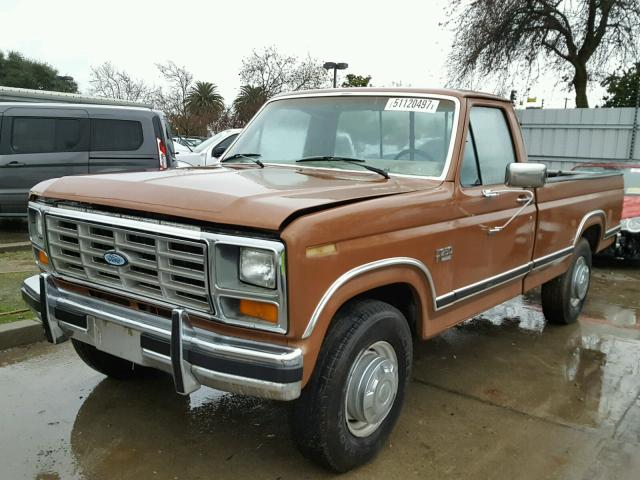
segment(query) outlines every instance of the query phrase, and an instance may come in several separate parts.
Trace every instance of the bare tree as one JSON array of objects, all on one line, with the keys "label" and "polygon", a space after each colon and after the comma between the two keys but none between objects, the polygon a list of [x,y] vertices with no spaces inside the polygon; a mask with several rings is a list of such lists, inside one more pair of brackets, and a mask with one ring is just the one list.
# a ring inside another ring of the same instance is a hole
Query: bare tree
[{"label": "bare tree", "polygon": [[159,88],[157,94],[157,103],[160,109],[164,111],[172,125],[174,132],[183,135],[189,135],[194,133],[195,127],[194,123],[195,117],[190,111],[188,107],[189,103],[188,99],[193,83],[193,75],[184,67],[177,66],[173,61],[169,61],[164,64],[155,64],[167,85],[165,88]]},{"label": "bare tree", "polygon": [[327,74],[319,61],[308,56],[301,59],[295,56],[282,54],[273,46],[265,48],[261,51],[253,51],[251,55],[242,60],[242,65],[239,75],[243,85],[261,88],[271,97],[282,92],[316,88],[322,88],[328,84]]},{"label": "bare tree", "polygon": [[153,104],[155,97],[155,88],[146,84],[144,81],[131,77],[128,73],[123,70],[119,70],[110,62],[106,62],[98,66],[92,66],[89,83],[91,84],[90,93],[96,95],[108,98]]},{"label": "bare tree", "polygon": [[456,32],[450,59],[451,77],[460,82],[471,79],[474,74],[486,76],[539,65],[543,68],[553,68],[575,90],[577,107],[588,107],[587,90],[588,82],[601,76],[610,63],[621,63],[637,58],[640,17],[640,0],[475,0],[469,3],[463,0],[455,0],[449,13],[452,20],[446,23]]}]

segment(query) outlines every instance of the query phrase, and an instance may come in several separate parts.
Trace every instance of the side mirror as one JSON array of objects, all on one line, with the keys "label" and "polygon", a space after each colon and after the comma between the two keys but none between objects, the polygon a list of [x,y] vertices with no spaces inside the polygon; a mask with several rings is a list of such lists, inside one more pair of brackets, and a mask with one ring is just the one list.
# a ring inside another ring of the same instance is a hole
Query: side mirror
[{"label": "side mirror", "polygon": [[540,163],[510,163],[506,168],[505,182],[507,186],[526,188],[536,188],[544,186],[546,182],[547,172],[547,165]]},{"label": "side mirror", "polygon": [[225,152],[226,148],[227,147],[215,147],[212,151],[212,157],[216,157],[217,158],[219,157]]}]

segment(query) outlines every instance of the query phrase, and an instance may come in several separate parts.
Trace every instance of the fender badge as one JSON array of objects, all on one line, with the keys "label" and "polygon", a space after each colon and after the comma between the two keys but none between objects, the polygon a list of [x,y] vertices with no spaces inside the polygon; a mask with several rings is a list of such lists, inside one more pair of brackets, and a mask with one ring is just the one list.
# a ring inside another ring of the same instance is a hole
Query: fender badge
[{"label": "fender badge", "polygon": [[437,249],[436,248],[435,254],[436,252],[436,262],[442,262],[451,260],[453,255],[453,248],[452,246],[449,246]]}]

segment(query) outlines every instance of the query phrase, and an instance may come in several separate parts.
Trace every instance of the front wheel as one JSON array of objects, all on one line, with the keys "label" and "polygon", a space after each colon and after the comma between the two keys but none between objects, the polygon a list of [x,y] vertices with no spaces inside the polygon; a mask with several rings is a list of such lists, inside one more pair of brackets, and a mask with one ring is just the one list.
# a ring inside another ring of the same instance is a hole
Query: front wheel
[{"label": "front wheel", "polygon": [[547,321],[551,323],[565,325],[573,323],[577,320],[586,299],[589,287],[592,264],[591,248],[586,239],[582,238],[576,245],[573,258],[568,270],[563,274],[542,285],[541,295],[543,312]]},{"label": "front wheel", "polygon": [[344,472],[367,462],[375,456],[388,437],[399,415],[410,376],[412,360],[412,343],[410,330],[407,321],[400,311],[388,304],[375,300],[360,300],[347,305],[336,316],[324,342],[313,374],[294,407],[293,433],[299,447],[304,455],[334,471]]}]

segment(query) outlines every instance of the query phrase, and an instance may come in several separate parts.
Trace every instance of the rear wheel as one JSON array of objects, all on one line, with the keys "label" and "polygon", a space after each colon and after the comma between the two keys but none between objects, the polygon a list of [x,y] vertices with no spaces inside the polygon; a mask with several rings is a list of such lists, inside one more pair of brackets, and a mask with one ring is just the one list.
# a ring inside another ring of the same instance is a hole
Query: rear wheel
[{"label": "rear wheel", "polygon": [[141,366],[129,361],[99,350],[93,346],[75,339],[71,339],[74,348],[79,357],[90,367],[99,372],[112,378],[122,380],[140,378],[150,373],[153,369]]},{"label": "rear wheel", "polygon": [[405,389],[410,377],[412,358],[412,344],[411,335],[406,319],[396,308],[376,300],[361,300],[348,305],[339,312],[324,342],[313,374],[294,407],[293,433],[299,447],[304,455],[326,467],[338,472],[344,472],[367,462],[375,456],[388,437],[399,415],[403,401]]},{"label": "rear wheel", "polygon": [[546,320],[551,323],[567,325],[575,322],[579,315],[585,302],[589,287],[592,264],[591,248],[586,239],[582,238],[576,246],[573,258],[569,268],[565,273],[542,285],[542,307]]}]

